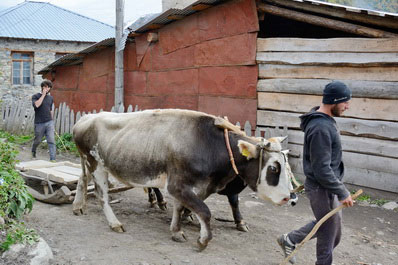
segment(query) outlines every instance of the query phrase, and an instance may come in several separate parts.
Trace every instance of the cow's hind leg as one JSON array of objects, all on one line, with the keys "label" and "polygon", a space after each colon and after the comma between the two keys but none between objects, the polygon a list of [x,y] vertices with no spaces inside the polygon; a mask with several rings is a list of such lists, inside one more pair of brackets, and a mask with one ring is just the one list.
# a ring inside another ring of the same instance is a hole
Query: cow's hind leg
[{"label": "cow's hind leg", "polygon": [[199,250],[202,251],[207,247],[208,243],[212,238],[212,233],[210,229],[210,224],[211,214],[209,209],[205,203],[193,192],[191,187],[184,186],[181,188],[176,188],[180,185],[169,185],[168,188],[169,193],[182,204],[177,210],[173,211],[173,218],[171,226],[171,232],[180,231],[181,213],[183,209],[182,205],[183,206],[194,212],[201,226],[200,232],[200,236],[198,239]]},{"label": "cow's hind leg", "polygon": [[161,192],[158,188],[153,188],[153,190],[156,196],[158,206],[161,210],[166,211],[167,209],[167,202],[165,201],[163,196]]},{"label": "cow's hind leg", "polygon": [[88,182],[88,177],[86,168],[87,158],[84,154],[80,154],[81,158],[81,163],[82,173],[78,181],[76,194],[73,202],[72,209],[74,214],[76,215],[80,215],[84,213],[86,209],[87,188]]},{"label": "cow's hind leg", "polygon": [[185,236],[183,231],[181,229],[181,214],[184,208],[184,206],[176,199],[175,198],[174,202],[172,219],[170,229],[172,233],[172,239],[177,242],[183,242],[187,240],[186,236]]},{"label": "cow's hind leg", "polygon": [[93,177],[95,185],[95,192],[96,196],[100,201],[105,214],[107,220],[111,229],[117,232],[123,232],[125,231],[122,225],[116,217],[109,203],[109,199],[108,190],[109,189],[108,182],[108,173],[104,167],[104,166],[98,163],[97,167],[93,173]]}]

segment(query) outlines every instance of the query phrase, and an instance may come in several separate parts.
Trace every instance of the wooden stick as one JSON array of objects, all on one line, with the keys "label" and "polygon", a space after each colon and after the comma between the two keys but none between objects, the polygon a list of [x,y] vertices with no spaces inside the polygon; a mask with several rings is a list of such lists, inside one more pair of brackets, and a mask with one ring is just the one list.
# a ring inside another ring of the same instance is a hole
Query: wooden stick
[{"label": "wooden stick", "polygon": [[[332,216],[342,209],[348,207],[343,204],[336,208],[331,211],[320,220],[317,223],[311,231],[304,239],[301,243],[297,245],[294,251],[279,264],[281,265],[286,265],[289,261],[298,251],[307,241],[309,241],[318,230],[322,224]],[[352,194],[352,199],[354,200],[363,192],[360,188],[353,196]]]}]

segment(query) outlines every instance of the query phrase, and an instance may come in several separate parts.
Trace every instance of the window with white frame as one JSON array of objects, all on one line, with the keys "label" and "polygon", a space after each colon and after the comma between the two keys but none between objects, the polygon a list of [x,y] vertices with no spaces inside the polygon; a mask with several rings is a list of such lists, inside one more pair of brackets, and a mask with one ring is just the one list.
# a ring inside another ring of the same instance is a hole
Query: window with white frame
[{"label": "window with white frame", "polygon": [[33,58],[33,54],[28,52],[12,52],[12,84],[15,85],[22,85],[26,84],[27,85],[32,84],[32,78]]}]

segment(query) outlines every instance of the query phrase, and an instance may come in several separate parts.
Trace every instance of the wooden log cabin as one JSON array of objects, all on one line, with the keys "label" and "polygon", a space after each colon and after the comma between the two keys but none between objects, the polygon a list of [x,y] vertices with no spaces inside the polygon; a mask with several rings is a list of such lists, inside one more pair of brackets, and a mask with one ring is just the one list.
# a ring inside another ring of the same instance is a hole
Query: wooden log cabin
[{"label": "wooden log cabin", "polygon": [[[361,13],[356,13],[333,6],[317,6],[312,3],[281,0],[269,0],[258,3],[260,30],[257,42],[257,54],[256,58],[259,68],[259,76],[257,88],[258,97],[257,126],[264,131],[275,126],[288,126],[289,148],[293,152],[290,161],[294,172],[303,179],[302,157],[303,141],[303,133],[300,129],[299,116],[321,103],[323,87],[332,80],[341,80],[351,88],[353,95],[350,110],[345,113],[343,117],[336,119],[342,135],[343,157],[346,167],[345,182],[357,185],[397,193],[398,189],[398,52],[398,19],[385,17],[374,17]],[[274,21],[272,33],[266,30],[268,21]],[[275,29],[278,25],[283,29],[279,32]]]},{"label": "wooden log cabin", "polygon": [[[139,105],[140,109],[173,107],[193,109],[221,116],[227,115],[233,123],[239,121],[242,125],[247,119],[264,133],[275,127],[288,127],[289,147],[292,151],[291,162],[294,173],[302,177],[301,155],[304,135],[299,128],[299,116],[320,103],[323,87],[332,80],[342,80],[354,91],[351,109],[337,121],[342,134],[347,183],[398,193],[398,15],[336,5],[318,1],[300,0],[238,0],[230,1],[206,0],[193,3],[182,10],[170,9],[139,25],[133,24],[124,52],[125,94],[125,104]],[[54,81],[53,93],[57,102],[65,102],[76,111],[99,109],[111,110],[114,94],[114,40],[108,39],[79,53],[60,60],[48,66],[39,73]]]}]

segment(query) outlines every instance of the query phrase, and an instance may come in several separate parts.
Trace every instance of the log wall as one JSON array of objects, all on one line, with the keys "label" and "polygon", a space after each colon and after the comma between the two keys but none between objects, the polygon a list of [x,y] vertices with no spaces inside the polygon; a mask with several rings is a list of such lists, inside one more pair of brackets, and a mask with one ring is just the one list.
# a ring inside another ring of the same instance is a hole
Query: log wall
[{"label": "log wall", "polygon": [[288,127],[289,147],[293,155],[289,161],[295,174],[303,178],[302,159],[303,139],[304,133],[299,129],[300,123],[299,116],[321,103],[323,87],[332,80],[340,80],[344,82],[351,88],[353,95],[349,110],[345,112],[344,117],[336,118],[337,123],[342,135],[343,157],[346,166],[345,183],[353,184],[398,193],[398,55],[398,39],[382,39],[348,38],[323,39],[270,38],[268,39],[257,39],[257,62],[259,66],[257,125],[264,131],[269,127],[282,126]]}]

